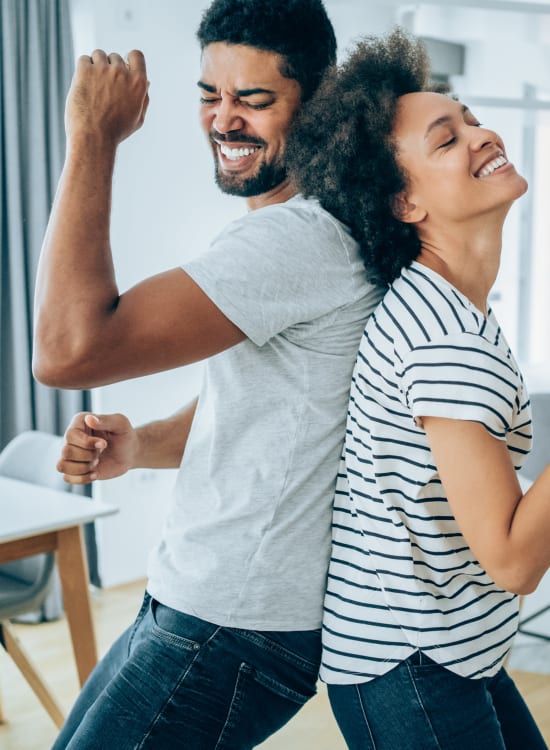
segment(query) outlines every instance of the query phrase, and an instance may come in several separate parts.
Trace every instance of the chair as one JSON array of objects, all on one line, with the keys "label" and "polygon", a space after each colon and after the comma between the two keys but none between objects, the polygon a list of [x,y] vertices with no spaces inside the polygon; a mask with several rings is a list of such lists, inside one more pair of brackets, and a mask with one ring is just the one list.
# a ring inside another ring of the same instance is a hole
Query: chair
[{"label": "chair", "polygon": [[[55,567],[54,553],[44,553],[0,565],[0,644],[11,657],[56,725],[60,728],[64,720],[63,712],[14,633],[10,620],[38,609],[42,607],[51,589]],[[26,431],[14,438],[0,454],[0,475],[59,490],[70,490],[70,486],[65,483],[55,467],[64,440],[54,435],[38,431]],[[4,719],[0,704],[0,723]]]},{"label": "chair", "polygon": [[[533,433],[534,438],[532,451],[527,457],[521,469],[521,477],[534,481],[539,475],[549,462],[548,448],[550,444],[550,392],[538,392],[530,395],[532,411]],[[550,635],[526,629],[525,625],[542,615],[550,609],[549,604],[520,620],[518,631],[522,634],[548,641],[550,641]]]}]

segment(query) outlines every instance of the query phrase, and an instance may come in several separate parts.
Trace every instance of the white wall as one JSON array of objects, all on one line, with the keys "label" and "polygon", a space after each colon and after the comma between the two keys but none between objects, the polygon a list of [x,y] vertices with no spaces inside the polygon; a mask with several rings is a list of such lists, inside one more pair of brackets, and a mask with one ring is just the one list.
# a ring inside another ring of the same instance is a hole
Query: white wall
[{"label": "white wall", "polygon": [[[538,167],[546,163],[538,158],[532,176],[527,173],[523,150],[524,129],[529,116],[523,110],[480,105],[476,103],[471,108],[483,124],[497,131],[503,138],[509,156],[520,172],[529,177],[530,191],[512,209],[505,225],[501,268],[494,287],[492,305],[513,350],[525,360],[550,360],[550,338],[544,328],[550,314],[550,298],[547,293],[548,254],[544,242],[550,231],[549,219],[546,208],[549,183],[546,170]],[[458,42],[466,45],[466,67],[464,75],[453,79],[453,88],[465,104],[471,104],[477,97],[487,99],[495,98],[522,99],[526,83],[537,89],[537,99],[550,96],[550,15],[489,10],[481,8],[449,7],[449,2],[442,2],[439,7],[433,4],[421,6],[415,14],[412,30],[416,33]],[[534,228],[533,247],[534,253],[533,270],[529,280],[533,287],[529,298],[534,325],[529,326],[530,345],[525,344],[525,333],[518,319],[519,281],[522,270],[523,239],[521,233],[523,222],[530,222]],[[538,137],[537,154],[542,154],[550,147]],[[537,126],[549,118],[550,112],[536,114]],[[530,201],[534,201],[533,216],[529,214]]]},{"label": "white wall", "polygon": [[[144,128],[121,147],[115,173],[112,224],[112,243],[116,271],[122,290],[147,275],[175,266],[205,248],[216,232],[245,209],[242,200],[220,195],[214,184],[212,158],[197,124],[199,53],[194,34],[206,2],[167,0],[72,0],[76,54],[89,54],[94,47],[125,53],[133,48],[141,48],[146,56],[151,87],[151,103]],[[359,0],[325,0],[326,7],[333,20],[339,42],[340,58],[359,33],[383,33],[404,17],[416,33],[467,44],[467,71],[454,85],[461,94],[520,96],[525,80],[550,91],[549,19],[525,19],[512,14],[429,6]],[[105,586],[144,576],[147,552],[158,536],[174,479],[174,472],[136,471],[125,477],[95,486],[97,496],[120,507],[120,514],[99,524],[100,569]],[[98,389],[94,394],[94,409],[100,412],[122,411],[136,424],[168,415],[192,398],[199,386],[201,365]],[[502,299],[497,310],[513,346],[517,334],[515,318],[518,262],[517,245],[518,217],[511,217],[509,232],[511,249],[498,284]],[[518,141],[522,117],[516,113],[488,111],[486,123],[505,130],[511,141]],[[547,283],[541,296],[548,304]]]}]

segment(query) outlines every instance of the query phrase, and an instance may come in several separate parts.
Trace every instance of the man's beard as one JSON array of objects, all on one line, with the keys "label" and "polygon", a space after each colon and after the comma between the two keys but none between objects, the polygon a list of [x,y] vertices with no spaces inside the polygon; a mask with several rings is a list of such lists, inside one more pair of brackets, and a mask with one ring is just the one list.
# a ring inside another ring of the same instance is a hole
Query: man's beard
[{"label": "man's beard", "polygon": [[271,163],[263,162],[255,175],[247,178],[242,178],[239,174],[227,173],[220,173],[219,165],[217,159],[215,161],[215,180],[217,185],[224,193],[235,196],[247,198],[263,194],[273,189],[286,179],[286,168],[280,163]]}]

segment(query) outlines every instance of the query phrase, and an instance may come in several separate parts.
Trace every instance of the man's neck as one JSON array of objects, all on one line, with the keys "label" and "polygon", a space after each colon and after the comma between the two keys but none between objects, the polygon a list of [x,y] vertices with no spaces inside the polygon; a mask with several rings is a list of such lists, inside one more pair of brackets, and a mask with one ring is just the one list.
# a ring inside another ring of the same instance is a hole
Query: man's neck
[{"label": "man's neck", "polygon": [[251,196],[246,199],[247,208],[251,211],[271,205],[285,202],[297,194],[297,190],[293,184],[288,180],[284,181],[269,191],[265,193],[255,196]]}]

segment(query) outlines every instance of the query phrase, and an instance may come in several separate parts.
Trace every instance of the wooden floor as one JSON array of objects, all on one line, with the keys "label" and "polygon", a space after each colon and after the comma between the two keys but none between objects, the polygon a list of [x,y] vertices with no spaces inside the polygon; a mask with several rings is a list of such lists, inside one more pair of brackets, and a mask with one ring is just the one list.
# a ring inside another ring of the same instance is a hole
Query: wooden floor
[{"label": "wooden floor", "polygon": [[[7,655],[0,648],[0,687],[6,723],[0,726],[0,750],[48,750],[56,735],[55,727]],[[18,636],[50,684],[63,708],[69,710],[78,690],[76,674],[71,655],[67,626],[65,620],[36,626],[19,624],[16,628]],[[332,718],[324,686],[320,685],[319,694],[284,728],[261,746],[262,750],[345,750],[345,745]],[[108,646],[133,618],[139,607],[143,591],[143,581],[100,592],[93,596],[92,602],[100,654],[104,653]],[[550,675],[537,674],[515,671],[513,675],[547,740],[550,745]]]}]

